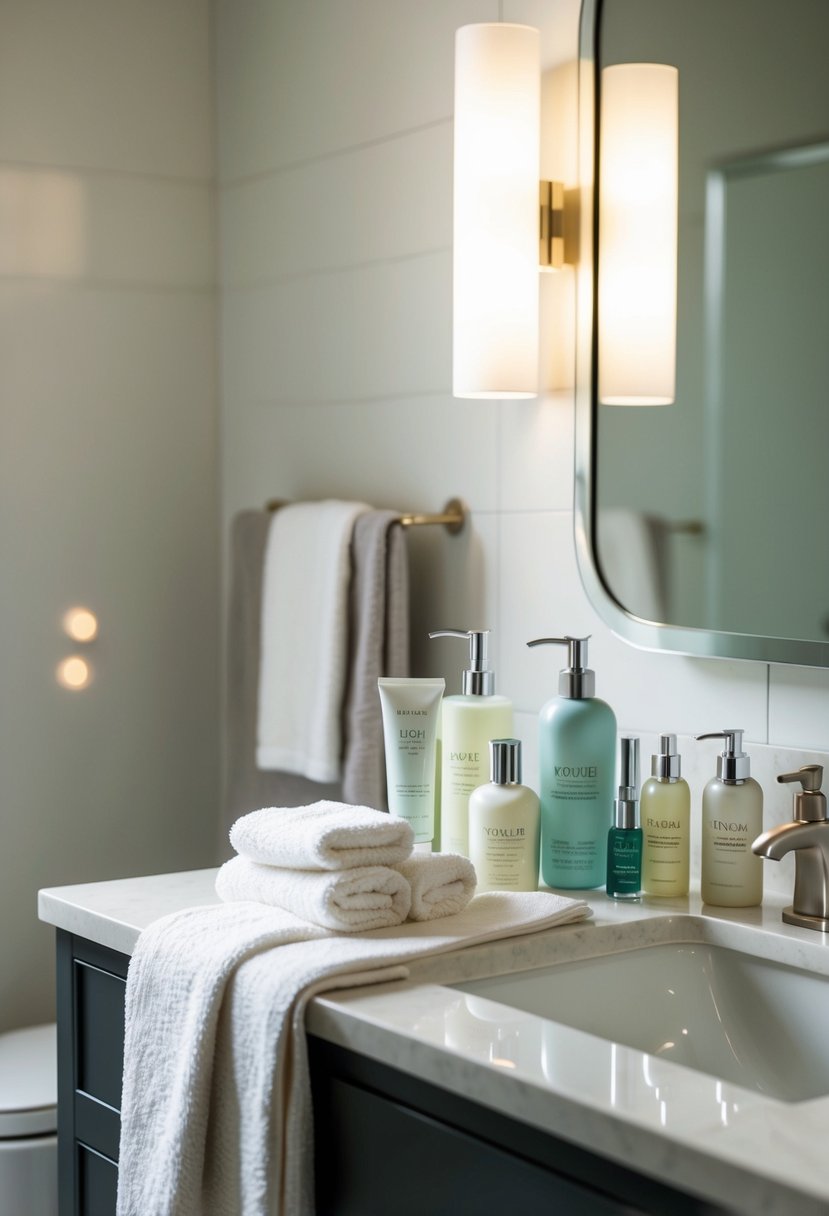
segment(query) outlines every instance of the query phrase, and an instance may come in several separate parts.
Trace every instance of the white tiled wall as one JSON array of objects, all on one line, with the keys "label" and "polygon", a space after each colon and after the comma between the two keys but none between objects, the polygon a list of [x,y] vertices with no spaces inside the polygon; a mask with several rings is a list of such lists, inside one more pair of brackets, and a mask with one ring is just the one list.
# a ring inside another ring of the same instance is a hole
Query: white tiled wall
[{"label": "white tiled wall", "polygon": [[[213,181],[208,0],[167,0],[162,4],[112,4],[105,0],[0,0],[0,557],[3,589],[0,609],[0,1029],[52,1018],[53,932],[36,921],[36,890],[43,886],[197,867],[213,860],[218,805],[217,722],[218,576]],[[100,638],[88,649],[96,679],[85,692],[69,693],[55,682],[55,665],[75,648],[60,629],[63,611],[80,602],[100,616]]]},{"label": "white tiled wall", "polygon": [[[807,762],[777,747],[802,747],[809,759],[829,750],[829,673],[652,654],[633,649],[613,636],[586,600],[577,574],[572,537],[573,402],[571,392],[551,392],[536,401],[486,403],[452,400],[450,386],[452,31],[463,22],[499,19],[542,23],[565,61],[575,59],[578,0],[319,0],[314,4],[216,2],[222,304],[222,494],[224,534],[234,511],[272,497],[354,496],[384,505],[437,510],[451,496],[462,495],[473,511],[468,535],[453,539],[439,532],[413,534],[415,661],[420,674],[438,671],[456,689],[463,656],[449,642],[426,642],[429,627],[489,625],[494,631],[499,687],[513,697],[533,776],[536,710],[556,689],[557,654],[526,649],[526,640],[543,633],[590,633],[600,694],[613,704],[624,731],[691,733],[742,726],[766,785],[770,819],[787,813],[789,795],[770,781],[776,767]],[[545,343],[553,348],[572,321],[572,283],[565,276],[553,287],[545,281]],[[685,741],[686,761],[697,785],[714,769],[715,748]],[[572,146],[572,126],[564,131],[564,147]]]}]

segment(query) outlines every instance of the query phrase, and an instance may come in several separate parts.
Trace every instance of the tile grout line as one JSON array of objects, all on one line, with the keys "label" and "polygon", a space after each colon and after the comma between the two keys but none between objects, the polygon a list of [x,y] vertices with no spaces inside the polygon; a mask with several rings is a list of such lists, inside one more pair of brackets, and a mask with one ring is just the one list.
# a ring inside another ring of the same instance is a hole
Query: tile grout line
[{"label": "tile grout line", "polygon": [[266,181],[270,179],[308,167],[395,142],[411,136],[441,127],[452,122],[452,114],[394,132],[355,143],[350,145],[287,162],[283,165],[270,167],[218,181],[219,191],[241,188]]}]

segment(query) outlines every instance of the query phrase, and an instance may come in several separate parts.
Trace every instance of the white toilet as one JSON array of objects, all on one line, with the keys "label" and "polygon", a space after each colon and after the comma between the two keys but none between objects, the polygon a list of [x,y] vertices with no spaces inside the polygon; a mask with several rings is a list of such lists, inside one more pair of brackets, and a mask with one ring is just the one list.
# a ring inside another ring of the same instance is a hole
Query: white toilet
[{"label": "white toilet", "polygon": [[0,1034],[0,1216],[57,1216],[57,1108],[56,1029],[55,1025],[44,1025]]}]

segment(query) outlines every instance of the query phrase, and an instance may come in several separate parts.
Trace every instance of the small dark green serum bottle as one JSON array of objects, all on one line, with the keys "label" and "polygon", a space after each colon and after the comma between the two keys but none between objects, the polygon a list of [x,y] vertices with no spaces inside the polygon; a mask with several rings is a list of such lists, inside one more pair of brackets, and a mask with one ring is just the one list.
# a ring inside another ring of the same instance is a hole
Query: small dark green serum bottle
[{"label": "small dark green serum bottle", "polygon": [[643,840],[643,832],[638,823],[639,795],[639,738],[622,737],[620,741],[620,779],[617,798],[614,803],[614,821],[608,834],[606,893],[614,899],[633,901],[641,898],[641,871]]}]

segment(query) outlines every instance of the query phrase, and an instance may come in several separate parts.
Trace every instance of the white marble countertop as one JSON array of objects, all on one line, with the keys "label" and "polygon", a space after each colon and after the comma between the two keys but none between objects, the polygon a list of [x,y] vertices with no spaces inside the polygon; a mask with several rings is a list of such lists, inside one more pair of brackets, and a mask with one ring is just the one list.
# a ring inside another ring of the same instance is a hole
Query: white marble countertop
[{"label": "white marble countertop", "polygon": [[[790,1103],[495,1002],[469,996],[451,985],[664,943],[698,943],[729,948],[829,977],[829,943],[823,935],[781,923],[782,900],[767,900],[762,908],[728,910],[702,906],[699,897],[626,904],[612,902],[601,892],[586,892],[594,914],[592,921],[469,948],[411,964],[408,980],[340,992],[312,1001],[307,1022],[310,1032],[478,1102],[745,1216],[812,1216],[829,1211],[829,1163],[822,1139],[829,1116],[829,1096]],[[141,930],[156,918],[185,907],[215,903],[214,869],[47,889],[39,893],[40,919],[129,955]]]}]

